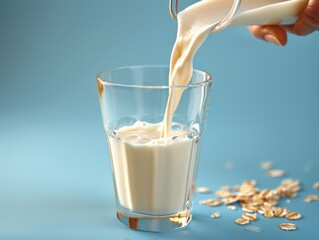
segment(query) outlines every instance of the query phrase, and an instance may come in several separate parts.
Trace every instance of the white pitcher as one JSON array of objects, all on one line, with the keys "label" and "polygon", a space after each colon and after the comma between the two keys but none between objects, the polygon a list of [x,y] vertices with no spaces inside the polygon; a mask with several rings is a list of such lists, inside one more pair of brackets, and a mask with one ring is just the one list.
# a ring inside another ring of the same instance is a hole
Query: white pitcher
[{"label": "white pitcher", "polygon": [[[207,2],[207,9],[204,10],[219,15],[224,18],[231,13],[231,9],[236,12],[232,16],[231,20],[226,23],[223,21],[212,31],[214,32],[218,31],[228,26],[238,26],[261,25],[291,24],[295,22],[300,14],[308,4],[308,0],[202,0],[201,3],[205,1]],[[178,0],[174,0],[170,0],[170,8],[171,16],[176,19],[177,13]],[[211,20],[209,19],[202,17],[201,21],[209,22]],[[175,5],[175,13],[173,8]],[[183,11],[187,11],[186,7]]]}]

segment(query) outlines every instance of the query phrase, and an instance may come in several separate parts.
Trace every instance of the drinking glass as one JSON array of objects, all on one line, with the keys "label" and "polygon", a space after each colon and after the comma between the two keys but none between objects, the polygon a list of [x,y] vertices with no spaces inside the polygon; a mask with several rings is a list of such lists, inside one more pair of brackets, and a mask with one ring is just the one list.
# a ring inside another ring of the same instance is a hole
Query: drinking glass
[{"label": "drinking glass", "polygon": [[[212,83],[212,79],[208,73],[198,70],[194,70],[189,84],[182,86],[168,86],[169,66],[129,66],[106,70],[97,75],[99,100],[105,132],[107,137],[112,169],[115,197],[117,218],[131,229],[150,231],[161,231],[182,228],[188,225],[192,217],[192,204],[195,187],[201,140],[205,127]],[[183,91],[177,108],[174,114],[168,136],[162,136],[161,131],[169,94],[175,91]]]}]

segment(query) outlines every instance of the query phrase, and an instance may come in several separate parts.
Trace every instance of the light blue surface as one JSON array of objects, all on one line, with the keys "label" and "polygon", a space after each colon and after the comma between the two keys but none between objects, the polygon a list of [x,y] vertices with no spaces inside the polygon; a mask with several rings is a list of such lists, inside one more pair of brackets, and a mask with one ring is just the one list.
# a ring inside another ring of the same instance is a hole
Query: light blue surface
[{"label": "light blue surface", "polygon": [[[260,188],[276,187],[282,179],[269,178],[259,166],[262,161],[273,161],[275,166],[288,172],[287,177],[300,179],[303,189],[299,196],[289,203],[281,202],[282,206],[301,212],[304,216],[301,220],[297,220],[298,230],[293,232],[283,232],[277,227],[282,220],[261,218],[253,224],[264,229],[261,233],[248,232],[233,223],[242,211],[231,211],[224,207],[213,209],[198,205],[198,200],[207,196],[196,196],[193,221],[186,230],[164,233],[151,233],[131,231],[118,222],[115,216],[112,180],[107,148],[99,109],[95,77],[98,72],[109,67],[146,64],[168,64],[170,53],[176,35],[176,23],[169,16],[167,0],[85,1],[33,1],[0,0],[0,7],[0,236],[0,240],[99,239],[252,239],[306,239],[319,239],[319,233],[316,226],[319,219],[319,202],[305,204],[302,199],[309,193],[319,194],[312,186],[315,181],[319,181],[319,96],[318,57],[319,51],[318,32],[306,37],[289,36],[288,46],[282,48],[254,39],[245,28],[230,29],[209,37],[194,61],[195,67],[209,72],[214,76],[213,92],[208,125],[203,145],[199,170],[198,184],[208,186],[215,190],[224,185],[236,185],[247,179],[256,179]],[[221,219],[212,219],[208,216],[214,211],[221,211]],[[232,170],[225,167],[230,162],[233,166]]]}]

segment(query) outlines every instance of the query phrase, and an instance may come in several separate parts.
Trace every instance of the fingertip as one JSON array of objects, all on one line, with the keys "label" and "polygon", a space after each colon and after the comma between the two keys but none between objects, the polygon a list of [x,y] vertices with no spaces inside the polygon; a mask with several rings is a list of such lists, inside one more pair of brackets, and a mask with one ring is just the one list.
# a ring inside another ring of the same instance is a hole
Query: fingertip
[{"label": "fingertip", "polygon": [[268,25],[270,26],[249,26],[248,28],[254,36],[265,41],[269,42],[278,46],[285,46],[287,43],[287,33],[285,29],[280,26],[272,26]]},{"label": "fingertip", "polygon": [[264,37],[264,34],[262,32],[262,27],[260,26],[248,26],[248,29],[254,37],[261,39],[265,38]]}]

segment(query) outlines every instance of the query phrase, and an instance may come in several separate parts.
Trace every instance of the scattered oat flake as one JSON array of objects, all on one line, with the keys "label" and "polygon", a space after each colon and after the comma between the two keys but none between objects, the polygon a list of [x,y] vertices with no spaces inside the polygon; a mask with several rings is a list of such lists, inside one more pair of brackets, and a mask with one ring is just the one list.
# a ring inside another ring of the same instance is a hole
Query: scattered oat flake
[{"label": "scattered oat flake", "polygon": [[213,194],[217,197],[224,197],[222,198],[226,197],[229,197],[231,194],[232,193],[227,190],[220,190],[214,193],[216,194]]},{"label": "scattered oat flake", "polygon": [[260,198],[265,200],[270,198],[274,195],[275,195],[274,191],[271,189],[266,189],[262,190],[259,194],[259,196]]},{"label": "scattered oat flake", "polygon": [[295,186],[300,184],[298,180],[292,179],[285,179],[281,181],[281,185],[285,186],[290,185],[291,185]]},{"label": "scattered oat flake", "polygon": [[308,196],[303,200],[308,203],[309,203],[313,201],[319,201],[319,195],[311,194],[310,195],[306,195]]},{"label": "scattered oat flake", "polygon": [[238,201],[238,196],[236,195],[232,195],[223,199],[225,204],[228,205],[234,203]]},{"label": "scattered oat flake", "polygon": [[202,194],[206,194],[211,193],[211,189],[207,187],[197,187],[196,190],[196,192]]},{"label": "scattered oat flake", "polygon": [[292,220],[296,220],[301,218],[302,216],[300,213],[296,212],[291,212],[287,214],[286,217],[287,219]]},{"label": "scattered oat flake", "polygon": [[315,182],[313,186],[314,189],[318,189],[319,191],[319,181],[317,182]]},{"label": "scattered oat flake", "polygon": [[234,205],[230,205],[226,207],[230,210],[236,210],[238,208]]},{"label": "scattered oat flake", "polygon": [[239,191],[241,186],[237,185],[230,187],[230,190],[235,191]]},{"label": "scattered oat flake", "polygon": [[229,191],[233,188],[230,186],[222,186],[221,188],[220,186],[220,191]]},{"label": "scattered oat flake", "polygon": [[284,195],[288,198],[294,198],[298,196],[299,195],[295,192],[290,192],[292,193],[288,193]]},{"label": "scattered oat flake", "polygon": [[250,221],[244,218],[238,218],[240,219],[236,219],[235,222],[236,224],[241,225],[245,225],[249,223]]},{"label": "scattered oat flake", "polygon": [[274,215],[276,217],[285,217],[288,212],[289,214],[289,210],[288,210],[285,208],[279,208],[275,210]]},{"label": "scattered oat flake", "polygon": [[314,200],[308,197],[307,196],[304,200],[304,202],[309,203],[313,201]]},{"label": "scattered oat flake", "polygon": [[254,206],[243,206],[242,209],[243,211],[248,212],[253,212],[253,213],[258,211],[259,210],[258,207]]},{"label": "scattered oat flake", "polygon": [[268,171],[267,170],[267,175],[270,177],[281,177],[286,175],[286,172],[283,170],[277,169],[273,169]]},{"label": "scattered oat flake", "polygon": [[200,200],[200,201],[199,203],[203,205],[210,206],[217,206],[222,204],[223,203],[222,200],[218,199],[207,199],[205,200]]},{"label": "scattered oat flake", "polygon": [[205,204],[208,206],[218,206],[222,204],[223,204],[222,200],[218,199],[210,201],[209,202]]},{"label": "scattered oat flake", "polygon": [[273,164],[271,163],[273,162],[267,161],[266,162],[262,162],[261,164],[261,168],[263,169],[267,169],[271,168]]},{"label": "scattered oat flake", "polygon": [[213,218],[219,218],[220,217],[220,213],[219,212],[216,212],[212,213],[210,217]]},{"label": "scattered oat flake", "polygon": [[272,218],[274,215],[273,211],[272,211],[268,209],[267,208],[264,212],[264,216],[268,218]]},{"label": "scattered oat flake", "polygon": [[276,199],[269,199],[264,202],[264,206],[272,207],[278,204],[278,200]]},{"label": "scattered oat flake", "polygon": [[[282,197],[286,199],[286,203],[291,203],[289,198],[297,196],[298,191],[301,190],[301,184],[299,180],[291,179],[284,179],[278,187],[274,189],[260,189],[256,187],[257,184],[255,180],[246,180],[241,185],[231,186],[224,186],[214,193],[217,198],[211,199],[199,200],[200,204],[213,207],[221,205],[224,203],[228,209],[233,210],[237,209],[237,206],[232,204],[235,203],[240,205],[243,212],[242,216],[235,221],[236,224],[241,225],[245,225],[253,221],[257,220],[257,213],[263,215],[267,218],[280,217],[285,217],[289,220],[294,220],[299,219],[303,216],[297,212],[292,212],[285,208],[281,208],[277,207]],[[272,169],[267,172],[268,176],[277,177],[285,175],[285,171],[277,169]],[[280,228],[284,230],[292,230],[297,229],[295,225],[291,223],[281,223]],[[304,199],[304,202],[319,201],[319,195],[311,194]],[[204,187],[199,187],[197,191],[206,193],[206,190],[208,193],[208,188]],[[211,214],[211,218],[216,218],[220,217],[220,212],[215,212]]]},{"label": "scattered oat flake", "polygon": [[281,223],[280,225],[280,229],[288,231],[295,230],[297,228],[295,224],[291,223]]},{"label": "scattered oat flake", "polygon": [[259,209],[260,210],[264,213],[266,210],[270,210],[271,208],[268,206],[260,206]]},{"label": "scattered oat flake", "polygon": [[251,179],[250,180],[246,180],[242,185],[255,186],[256,186],[256,181]]},{"label": "scattered oat flake", "polygon": [[248,213],[243,213],[242,216],[242,218],[246,219],[250,221],[254,221],[257,220],[257,215]]}]

